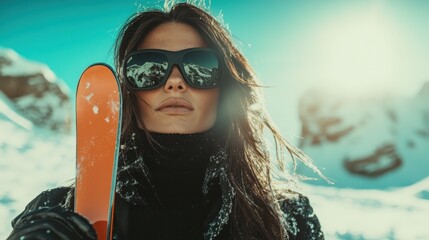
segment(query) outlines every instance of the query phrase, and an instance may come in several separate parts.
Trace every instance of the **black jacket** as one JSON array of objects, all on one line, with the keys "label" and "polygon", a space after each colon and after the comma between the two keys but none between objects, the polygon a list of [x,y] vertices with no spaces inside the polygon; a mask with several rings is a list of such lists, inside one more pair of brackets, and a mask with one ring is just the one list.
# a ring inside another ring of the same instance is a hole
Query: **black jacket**
[{"label": "black jacket", "polygon": [[[229,159],[224,147],[225,141],[219,134],[223,132],[214,128],[205,132],[193,134],[168,134],[152,133],[151,135],[160,146],[149,143],[144,131],[139,130],[120,156],[117,174],[114,224],[113,228],[115,239],[205,239],[210,240],[231,239],[235,233],[230,214],[233,210],[235,190],[228,176],[227,170]],[[284,196],[284,200],[280,203],[288,234],[290,239],[323,239],[323,234],[318,220],[311,207],[307,198],[299,194],[291,192]],[[27,207],[24,212],[41,207],[51,207],[59,205],[69,209],[73,209],[74,188],[57,188],[42,193],[33,200]]]},{"label": "black jacket", "polygon": [[[290,193],[280,205],[287,223],[287,231],[290,239],[325,239],[317,217],[314,213],[307,197],[297,193]],[[59,205],[69,209],[73,209],[73,189],[69,187],[61,187],[42,192],[26,206],[25,210],[12,221],[12,227],[14,227],[17,219],[22,215],[41,207],[53,207]],[[118,223],[125,225],[129,225],[130,224],[127,219],[121,219],[121,212],[129,211],[132,206],[127,205],[125,201],[118,201],[117,198],[115,209],[115,221],[114,234],[116,239],[120,239],[116,230]],[[214,239],[225,239],[225,232],[220,232],[222,233]],[[185,222],[187,219],[183,219]]]}]

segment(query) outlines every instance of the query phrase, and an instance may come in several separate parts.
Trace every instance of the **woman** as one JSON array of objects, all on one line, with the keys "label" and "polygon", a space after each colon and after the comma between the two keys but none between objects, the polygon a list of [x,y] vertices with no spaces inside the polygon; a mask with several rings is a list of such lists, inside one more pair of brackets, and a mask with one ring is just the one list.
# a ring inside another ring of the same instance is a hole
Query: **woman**
[{"label": "woman", "polygon": [[[319,222],[305,196],[286,190],[280,191],[273,182],[269,156],[262,139],[262,131],[265,126],[274,135],[278,149],[285,147],[291,154],[305,160],[305,156],[282,139],[260,107],[257,91],[257,83],[250,65],[233,44],[227,31],[208,13],[190,4],[183,3],[174,5],[168,12],[154,11],[142,12],[129,19],[120,32],[116,46],[115,63],[124,93],[122,143],[115,202],[114,237],[120,239],[324,239]],[[73,212],[73,188],[58,188],[43,193],[36,197],[12,223],[14,229],[9,239],[29,238],[54,239],[96,239],[95,232],[86,219]],[[281,164],[281,152],[276,155]]]}]

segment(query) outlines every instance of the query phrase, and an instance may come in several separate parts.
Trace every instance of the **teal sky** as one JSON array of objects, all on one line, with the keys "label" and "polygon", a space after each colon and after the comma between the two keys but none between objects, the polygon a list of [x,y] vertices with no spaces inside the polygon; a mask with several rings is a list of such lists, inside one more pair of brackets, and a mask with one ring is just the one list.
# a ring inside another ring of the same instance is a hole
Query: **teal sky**
[{"label": "teal sky", "polygon": [[[280,128],[297,130],[297,100],[304,90],[311,86],[321,84],[353,92],[382,91],[391,91],[407,95],[414,94],[424,81],[429,81],[429,1],[419,0],[371,0],[295,0],[254,1],[244,0],[212,0],[210,9],[213,15],[223,14],[223,20],[233,35],[238,46],[250,60],[263,84],[273,86],[264,90],[265,99],[269,111]],[[151,7],[163,5],[163,1],[91,1],[85,0],[65,1],[1,0],[0,5],[0,47],[11,48],[29,60],[45,63],[74,91],[81,72],[89,65],[95,62],[112,62],[112,47],[118,30],[125,20],[140,7]]]}]

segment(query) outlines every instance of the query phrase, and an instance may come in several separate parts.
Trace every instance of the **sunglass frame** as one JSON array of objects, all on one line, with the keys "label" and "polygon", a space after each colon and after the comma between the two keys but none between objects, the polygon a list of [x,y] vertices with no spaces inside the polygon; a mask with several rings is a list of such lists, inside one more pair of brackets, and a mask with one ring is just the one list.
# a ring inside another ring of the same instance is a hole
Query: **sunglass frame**
[{"label": "sunglass frame", "polygon": [[[213,49],[209,48],[189,48],[184,50],[176,51],[170,51],[162,49],[145,49],[131,52],[130,54],[126,55],[123,67],[123,73],[127,84],[131,89],[140,91],[151,90],[156,89],[164,85],[167,81],[171,73],[173,66],[177,65],[187,85],[193,88],[202,89],[209,89],[218,87],[219,79],[219,71],[221,67],[221,62],[218,54]],[[129,59],[145,53],[152,53],[150,52],[160,53],[166,56],[168,65],[163,78],[158,84],[151,87],[137,87],[133,86],[127,76],[127,68]],[[213,53],[217,61],[218,77],[216,80],[215,85],[208,87],[203,87],[194,85],[185,70],[183,62],[183,58],[186,54],[196,51],[200,51]]]}]

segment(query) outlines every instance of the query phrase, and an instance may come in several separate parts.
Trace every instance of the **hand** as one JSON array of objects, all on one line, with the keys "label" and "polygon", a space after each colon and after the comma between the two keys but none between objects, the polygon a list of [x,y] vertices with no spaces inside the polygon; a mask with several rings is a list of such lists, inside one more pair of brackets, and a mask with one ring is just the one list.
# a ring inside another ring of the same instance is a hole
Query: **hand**
[{"label": "hand", "polygon": [[24,215],[18,219],[11,234],[6,240],[33,239],[41,239],[48,240],[53,239],[74,240],[78,239],[87,240],[93,240],[97,239],[96,233],[94,229],[87,219],[76,213],[59,206],[51,208],[42,208],[31,212]]}]

